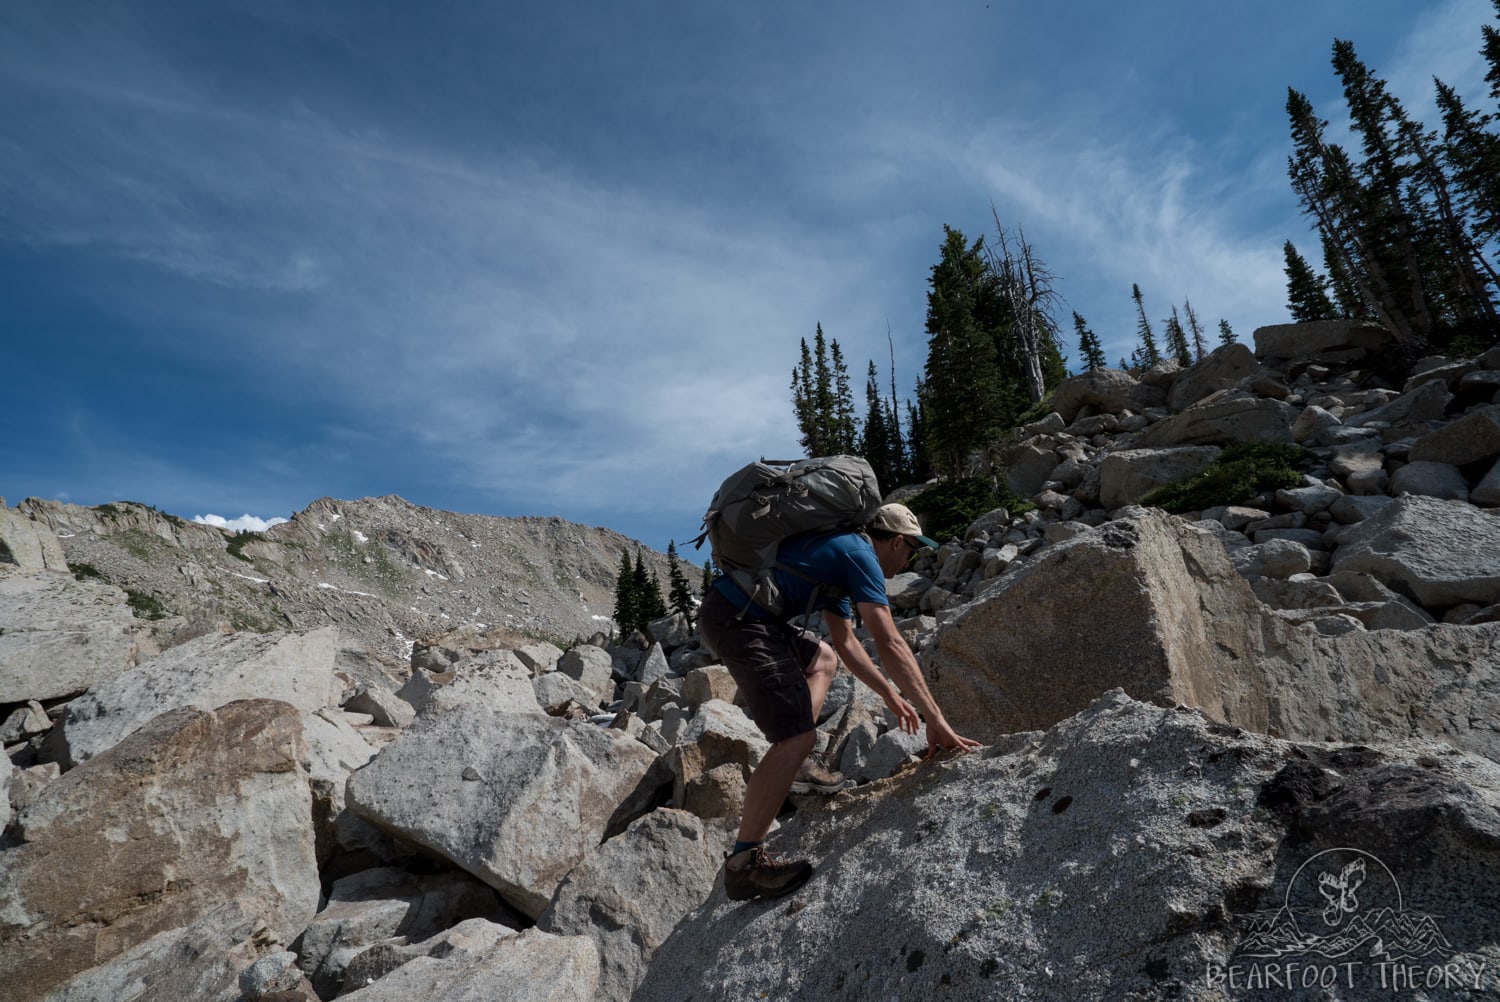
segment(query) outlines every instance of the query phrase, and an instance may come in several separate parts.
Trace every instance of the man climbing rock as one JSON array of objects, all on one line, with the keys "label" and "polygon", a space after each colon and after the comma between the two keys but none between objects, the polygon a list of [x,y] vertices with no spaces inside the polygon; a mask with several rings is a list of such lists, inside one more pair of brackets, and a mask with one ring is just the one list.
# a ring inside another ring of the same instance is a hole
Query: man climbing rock
[{"label": "man climbing rock", "polygon": [[[894,624],[883,581],[902,571],[919,549],[938,545],[923,534],[916,516],[902,504],[883,505],[864,530],[796,536],[785,540],[777,551],[776,580],[788,610],[821,611],[831,644],[776,618],[757,605],[727,576],[718,576],[700,611],[701,637],[729,669],[746,701],[748,713],[772,745],[748,781],[738,840],[726,860],[725,889],[731,899],[775,898],[795,891],[811,877],[812,867],[806,860],[782,861],[770,855],[763,843],[788,792],[837,792],[845,782],[814,756],[816,720],[840,662],[883,699],[902,730],[915,735],[925,720],[930,755],[943,747],[967,751],[980,745],[959,735],[949,725],[925,683],[914,655]],[[854,633],[854,609],[874,639],[880,661],[896,682],[881,673]]]}]

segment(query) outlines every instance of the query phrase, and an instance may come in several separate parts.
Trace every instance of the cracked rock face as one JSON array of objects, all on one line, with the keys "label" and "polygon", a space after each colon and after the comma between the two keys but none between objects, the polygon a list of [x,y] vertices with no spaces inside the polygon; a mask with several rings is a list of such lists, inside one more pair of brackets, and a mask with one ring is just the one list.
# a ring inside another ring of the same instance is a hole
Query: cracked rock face
[{"label": "cracked rock face", "polygon": [[14,822],[17,844],[0,853],[0,996],[31,999],[47,988],[231,903],[254,918],[261,936],[288,945],[308,923],[318,906],[318,875],[311,824],[311,796],[298,762],[304,753],[300,714],[290,705],[269,700],[246,700],[208,712],[186,708],[163,714],[112,748],[47,785]]}]

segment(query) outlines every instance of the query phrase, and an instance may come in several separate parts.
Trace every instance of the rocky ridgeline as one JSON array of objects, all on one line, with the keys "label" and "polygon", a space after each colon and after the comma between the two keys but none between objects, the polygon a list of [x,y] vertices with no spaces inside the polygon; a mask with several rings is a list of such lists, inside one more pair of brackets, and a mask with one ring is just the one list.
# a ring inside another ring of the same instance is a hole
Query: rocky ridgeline
[{"label": "rocky ridgeline", "polygon": [[[125,590],[135,608],[161,618],[150,630],[165,645],[218,628],[257,631],[340,627],[340,668],[375,683],[397,684],[405,672],[412,640],[458,628],[567,640],[609,630],[621,552],[640,545],[610,530],[586,527],[555,518],[507,518],[436,511],[392,496],[351,501],[322,499],[265,532],[240,536],[123,501],[91,508],[29,498],[0,519],[37,521],[56,533],[68,566]],[[662,554],[643,550],[664,582],[669,569]]]},{"label": "rocky ridgeline", "polygon": [[[1052,413],[994,458],[1036,512],[992,512],[889,587],[900,625],[954,724],[989,745],[978,754],[919,763],[926,741],[893,731],[878,698],[843,672],[823,708],[819,745],[859,786],[832,798],[794,798],[772,842],[811,857],[819,873],[789,901],[730,905],[716,885],[748,776],[767,746],[736,704],[734,683],[677,616],[621,647],[555,645],[469,624],[425,634],[397,679],[350,672],[346,629],[367,637],[356,578],[339,579],[317,628],[262,633],[160,628],[129,616],[119,590],[62,573],[81,545],[62,525],[0,510],[14,570],[0,570],[0,674],[7,756],[0,760],[0,996],[9,999],[677,999],[1476,998],[1500,989],[1500,556],[1490,490],[1500,446],[1491,431],[1500,358],[1426,363],[1396,387],[1371,372],[1383,340],[1369,328],[1338,324],[1261,329],[1255,351],[1232,345],[1184,372],[1088,373],[1058,388]],[[1303,442],[1318,458],[1306,484],[1245,506],[1174,516],[1133,505],[1144,491],[1199,470],[1222,445],[1244,440]],[[275,545],[284,561],[325,534],[347,502],[321,502]]]}]

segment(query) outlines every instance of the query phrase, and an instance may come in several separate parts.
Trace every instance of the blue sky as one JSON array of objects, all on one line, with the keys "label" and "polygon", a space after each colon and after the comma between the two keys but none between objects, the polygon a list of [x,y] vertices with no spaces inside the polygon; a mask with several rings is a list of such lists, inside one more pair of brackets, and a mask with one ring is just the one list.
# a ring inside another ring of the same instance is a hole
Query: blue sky
[{"label": "blue sky", "polygon": [[135,499],[182,516],[282,518],[318,498],[393,494],[433,508],[501,515],[553,515],[619,530],[658,548],[690,538],[719,479],[749,459],[797,453],[788,387],[799,344],[820,322],[849,358],[858,389],[870,357],[888,379],[888,328],[903,394],[922,370],[926,281],[947,223],[973,236],[992,231],[991,205],[1057,275],[1065,333],[1077,309],[1119,359],[1135,340],[1131,283],[1139,283],[1154,322],[1187,299],[1209,327],[1226,318],[1240,337],[1286,318],[1282,242],[1317,247],[1286,184],[1285,88],[1295,86],[1337,124],[1343,102],[1328,61],[1333,38],[1343,36],[1429,126],[1433,74],[1483,103],[1480,26],[1495,17],[1489,0],[1324,0],[1256,3],[786,2],[225,2],[53,3],[0,0],[0,316],[3,371],[0,492],[10,504],[32,495],[86,504]]}]

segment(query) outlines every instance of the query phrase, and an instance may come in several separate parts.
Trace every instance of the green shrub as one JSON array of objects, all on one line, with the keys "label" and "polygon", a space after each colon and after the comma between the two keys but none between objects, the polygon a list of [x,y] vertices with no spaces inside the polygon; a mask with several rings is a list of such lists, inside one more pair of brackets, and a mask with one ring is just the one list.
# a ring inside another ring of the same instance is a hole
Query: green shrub
[{"label": "green shrub", "polygon": [[1302,478],[1296,467],[1307,462],[1312,455],[1298,446],[1264,442],[1236,443],[1226,448],[1201,472],[1177,482],[1154,489],[1141,498],[1138,503],[1145,506],[1161,508],[1173,513],[1200,511],[1210,507],[1245,503],[1264,491],[1295,488],[1301,485]]},{"label": "green shrub", "polygon": [[927,534],[942,543],[955,536],[961,538],[974,521],[997,508],[1005,508],[1013,515],[1031,510],[1035,505],[1011,495],[1009,491],[997,487],[989,478],[976,476],[935,483],[904,503],[926,519]]},{"label": "green shrub", "polygon": [[248,530],[241,530],[232,536],[227,545],[227,551],[230,555],[248,563],[253,563],[250,557],[244,555],[242,551],[244,546],[258,538],[258,534]]},{"label": "green shrub", "polygon": [[159,620],[165,618],[168,613],[157,598],[146,593],[126,588],[127,603],[137,617],[152,620]]},{"label": "green shrub", "polygon": [[104,575],[96,568],[89,564],[80,562],[76,562],[69,565],[71,571],[76,580],[81,581],[92,579],[105,580]]}]

